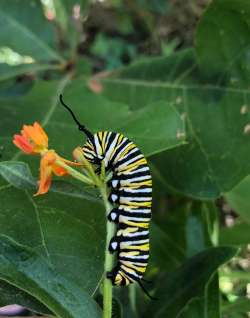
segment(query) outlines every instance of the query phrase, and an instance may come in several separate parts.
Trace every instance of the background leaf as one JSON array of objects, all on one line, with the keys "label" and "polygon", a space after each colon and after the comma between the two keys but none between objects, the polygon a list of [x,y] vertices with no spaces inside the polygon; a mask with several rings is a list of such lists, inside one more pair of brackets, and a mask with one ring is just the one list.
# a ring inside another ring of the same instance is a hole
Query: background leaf
[{"label": "background leaf", "polygon": [[[211,199],[216,198],[224,192],[228,191],[250,172],[246,153],[249,149],[249,137],[248,132],[249,116],[247,103],[249,98],[248,92],[243,89],[234,89],[227,87],[208,86],[202,74],[197,65],[195,57],[192,51],[185,51],[167,58],[154,58],[148,59],[115,73],[112,77],[103,80],[104,90],[104,95],[115,101],[126,102],[133,108],[141,108],[146,104],[155,101],[164,100],[167,105],[173,105],[185,120],[187,144],[181,147],[172,150],[155,157],[153,161],[169,188],[189,196],[202,199],[206,198]],[[235,174],[228,174],[228,171],[235,171]],[[166,165],[172,169],[165,169]],[[127,94],[121,94],[125,90]],[[236,150],[238,155],[234,156]]]},{"label": "background leaf", "polygon": [[231,208],[233,208],[236,212],[240,214],[243,219],[249,223],[250,221],[250,204],[249,200],[250,190],[250,177],[247,177],[229,192],[225,194],[225,197],[229,204]]},{"label": "background leaf", "polygon": [[218,85],[225,80],[233,86],[248,87],[250,77],[249,69],[250,71],[249,57],[250,49],[249,45],[250,37],[249,33],[250,27],[250,21],[249,17],[250,11],[250,6],[248,1],[240,0],[236,2],[232,0],[218,0],[212,2],[202,17],[197,30],[196,47],[201,66],[208,76],[210,76],[214,73],[219,75],[217,81]]},{"label": "background leaf", "polygon": [[161,300],[159,300],[158,305],[154,304],[151,307],[149,314],[154,314],[154,317],[166,317],[167,314],[171,317],[175,317],[185,305],[192,299],[196,297],[201,297],[204,293],[204,289],[210,278],[217,268],[234,256],[237,251],[235,248],[229,247],[220,247],[216,248],[211,248],[200,253],[188,260],[180,269],[168,276],[167,280],[161,282],[161,286],[156,291],[156,295],[161,295]]},{"label": "background leaf", "polygon": [[[12,52],[12,55],[8,52],[8,60],[4,60],[3,51],[0,55],[0,63],[4,63],[6,64],[0,65],[1,75],[0,79],[6,79],[16,75],[28,72],[34,72],[38,70],[55,68],[53,65],[49,66],[49,62],[57,63],[58,64],[64,62],[63,58],[56,51],[54,46],[55,40],[55,34],[52,25],[46,22],[40,2],[38,1],[29,0],[25,1],[25,10],[20,10],[20,0],[14,0],[10,2],[3,0],[0,5],[0,18],[1,22],[0,35],[0,50],[7,49]],[[19,64],[13,68],[13,64]]]}]

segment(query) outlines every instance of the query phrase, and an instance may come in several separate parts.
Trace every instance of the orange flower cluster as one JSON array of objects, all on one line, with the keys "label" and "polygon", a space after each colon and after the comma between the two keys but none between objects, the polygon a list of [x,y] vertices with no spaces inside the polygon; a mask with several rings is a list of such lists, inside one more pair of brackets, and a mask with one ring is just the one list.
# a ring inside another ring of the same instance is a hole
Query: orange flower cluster
[{"label": "orange flower cluster", "polygon": [[32,125],[24,125],[22,131],[21,129],[21,134],[14,135],[13,143],[21,150],[25,153],[34,155],[39,154],[41,155],[40,168],[40,178],[38,192],[34,195],[39,195],[47,193],[50,187],[52,180],[52,175],[61,176],[67,175],[68,173],[66,169],[60,166],[60,163],[64,163],[72,166],[76,166],[80,164],[66,160],[61,157],[53,150],[48,150],[48,136],[40,125],[40,124],[36,122]]}]

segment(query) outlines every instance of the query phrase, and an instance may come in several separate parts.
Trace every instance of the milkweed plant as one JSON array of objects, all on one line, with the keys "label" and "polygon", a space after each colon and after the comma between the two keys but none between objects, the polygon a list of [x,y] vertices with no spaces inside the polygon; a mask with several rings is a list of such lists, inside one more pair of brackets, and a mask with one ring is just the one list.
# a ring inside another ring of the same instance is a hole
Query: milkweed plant
[{"label": "milkweed plant", "polygon": [[[49,149],[48,136],[39,123],[36,122],[32,125],[23,125],[23,127],[20,134],[14,134],[13,143],[24,153],[28,155],[40,155],[40,175],[38,183],[38,189],[34,196],[43,195],[49,191],[52,181],[52,176],[54,175],[60,177],[69,176],[91,186],[98,188],[104,205],[107,217],[110,212],[112,207],[108,199],[109,194],[107,184],[110,176],[106,173],[104,163],[101,167],[101,172],[99,175],[95,173],[93,165],[84,157],[82,152],[81,147],[76,147],[73,151],[74,162],[61,157],[54,149]],[[112,314],[112,284],[105,274],[103,276],[103,318],[110,318]],[[115,225],[111,222],[107,221],[106,232],[106,243],[104,269],[104,274],[113,269],[114,257],[108,250],[109,243],[115,232]]]}]

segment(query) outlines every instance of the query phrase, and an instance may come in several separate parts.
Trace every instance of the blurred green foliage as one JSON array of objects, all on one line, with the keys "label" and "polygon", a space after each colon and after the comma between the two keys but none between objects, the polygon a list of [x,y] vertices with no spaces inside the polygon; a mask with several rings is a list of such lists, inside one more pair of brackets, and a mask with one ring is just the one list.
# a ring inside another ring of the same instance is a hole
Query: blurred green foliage
[{"label": "blurred green foliage", "polygon": [[250,5],[248,0],[181,1],[109,0],[102,1],[72,0],[0,0],[0,206],[0,305],[18,303],[42,314],[52,313],[62,318],[101,317],[102,284],[105,231],[104,211],[96,191],[67,179],[55,181],[49,194],[38,198],[31,195],[35,192],[38,161],[19,153],[12,143],[12,136],[19,131],[22,125],[39,121],[49,134],[50,146],[63,156],[70,158],[73,148],[84,143],[83,137],[58,103],[58,97],[61,92],[81,120],[93,132],[103,129],[122,132],[136,142],[149,160],[154,182],[154,202],[151,232],[151,257],[146,277],[154,283],[149,286],[150,292],[160,299],[156,302],[149,301],[137,286],[114,289],[114,317],[225,318],[247,317],[250,310],[249,279],[250,186],[249,182],[250,132],[249,60],[250,52]]}]

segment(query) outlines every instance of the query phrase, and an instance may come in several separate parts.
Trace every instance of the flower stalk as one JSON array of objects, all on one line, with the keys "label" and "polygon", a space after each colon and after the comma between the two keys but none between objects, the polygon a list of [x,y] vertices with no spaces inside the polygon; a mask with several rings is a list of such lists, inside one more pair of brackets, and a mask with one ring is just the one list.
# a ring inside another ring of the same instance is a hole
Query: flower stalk
[{"label": "flower stalk", "polygon": [[79,172],[73,168],[72,168],[62,161],[60,160],[56,160],[56,164],[61,167],[65,169],[69,175],[70,175],[74,178],[89,185],[94,185],[94,181],[89,178],[83,174]]}]

